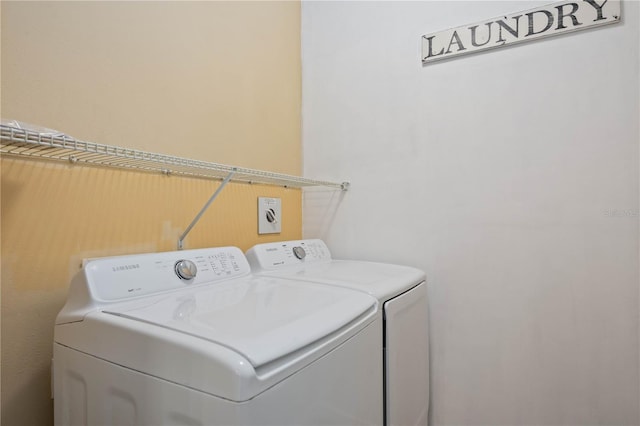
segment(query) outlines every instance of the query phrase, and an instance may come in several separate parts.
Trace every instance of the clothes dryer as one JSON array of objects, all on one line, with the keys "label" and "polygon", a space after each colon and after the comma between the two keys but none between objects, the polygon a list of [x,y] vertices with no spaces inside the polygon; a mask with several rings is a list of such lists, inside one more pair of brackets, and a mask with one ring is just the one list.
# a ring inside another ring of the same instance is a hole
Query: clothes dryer
[{"label": "clothes dryer", "polygon": [[381,325],[377,299],[354,290],[274,277],[257,277],[251,274],[246,258],[238,248],[226,247],[106,258],[89,261],[72,281],[67,302],[57,317],[54,334],[53,382],[56,425],[367,425],[383,423],[383,410],[379,402],[382,395],[383,377],[378,367],[383,355],[376,353]]},{"label": "clothes dryer", "polygon": [[380,369],[384,372],[385,388],[382,402],[385,412],[385,424],[389,426],[426,425],[429,405],[429,365],[427,292],[424,272],[412,267],[373,262],[334,260],[327,246],[322,240],[310,239],[261,244],[253,247],[246,254],[254,274],[266,277],[277,277],[302,282],[318,282],[333,288],[338,287],[356,290],[371,295],[377,299],[383,308],[380,314],[384,323],[379,338],[379,352],[383,353]]}]

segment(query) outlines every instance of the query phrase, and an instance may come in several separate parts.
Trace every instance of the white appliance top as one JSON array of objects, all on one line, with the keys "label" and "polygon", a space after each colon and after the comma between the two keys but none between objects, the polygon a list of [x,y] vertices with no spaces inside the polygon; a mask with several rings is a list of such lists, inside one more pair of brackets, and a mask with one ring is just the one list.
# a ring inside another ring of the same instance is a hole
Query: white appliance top
[{"label": "white appliance top", "polygon": [[191,291],[167,296],[144,308],[122,306],[109,309],[104,312],[178,331],[225,346],[243,355],[256,368],[294,352],[344,327],[375,307],[376,301],[357,292],[339,288],[329,288],[317,284],[303,285],[287,280],[263,277],[249,277]]},{"label": "white appliance top", "polygon": [[[273,374],[273,370],[287,368],[294,364],[301,369],[299,361],[310,353],[320,356],[318,348],[331,349],[331,339],[348,330],[360,329],[371,321],[378,308],[377,300],[361,292],[311,283],[300,283],[275,277],[257,277],[251,274],[246,258],[237,247],[225,247],[98,259],[88,262],[72,282],[67,303],[56,320],[56,342],[150,374],[176,374],[170,380],[194,386],[193,370],[186,369],[184,376],[177,373],[186,359],[169,359],[162,365],[155,365],[169,353],[183,353],[186,347],[198,356],[206,358],[203,362],[209,371],[223,371],[203,384],[214,393],[237,400],[251,397],[264,388],[265,382],[252,386],[236,383],[235,390],[221,389],[224,374],[230,381],[239,380],[236,370],[241,370],[256,383],[260,381],[260,374]],[[141,353],[152,353],[153,357],[141,357]]]},{"label": "white appliance top", "polygon": [[418,269],[405,266],[374,262],[338,260],[333,259],[327,246],[321,239],[309,239],[260,244],[247,251],[246,256],[255,275],[278,277],[347,287],[365,292],[375,297],[380,301],[384,301],[414,287],[425,280],[425,273]]}]

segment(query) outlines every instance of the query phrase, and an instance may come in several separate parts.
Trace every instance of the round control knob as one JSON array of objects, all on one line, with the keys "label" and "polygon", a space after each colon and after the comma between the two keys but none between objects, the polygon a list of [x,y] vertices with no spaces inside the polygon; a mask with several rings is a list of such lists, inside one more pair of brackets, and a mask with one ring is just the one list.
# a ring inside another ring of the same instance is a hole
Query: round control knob
[{"label": "round control knob", "polygon": [[271,209],[267,209],[266,214],[266,218],[269,223],[277,223],[277,217],[274,209],[270,208]]},{"label": "round control knob", "polygon": [[196,277],[197,272],[197,268],[194,262],[187,260],[182,259],[175,263],[175,271],[179,278],[185,280],[190,280]]},{"label": "round control knob", "polygon": [[293,252],[296,257],[297,258],[301,260],[305,258],[306,256],[306,252],[303,247],[297,246],[293,248]]}]

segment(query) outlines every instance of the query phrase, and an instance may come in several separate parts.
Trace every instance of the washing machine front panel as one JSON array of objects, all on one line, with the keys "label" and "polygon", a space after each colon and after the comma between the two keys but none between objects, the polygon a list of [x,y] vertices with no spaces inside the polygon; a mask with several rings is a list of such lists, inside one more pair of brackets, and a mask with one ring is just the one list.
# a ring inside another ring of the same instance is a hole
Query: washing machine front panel
[{"label": "washing machine front panel", "polygon": [[[269,387],[249,400],[238,402],[194,389],[191,384],[181,385],[165,378],[142,373],[59,344],[54,344],[54,373],[53,377],[55,425],[128,425],[151,426],[169,425],[244,426],[309,426],[380,425],[383,421],[383,410],[379,402],[382,396],[382,376],[377,367],[381,361],[381,354],[375,351],[378,336],[381,330],[381,317],[377,316],[375,320],[347,341],[306,367]],[[205,365],[200,374],[205,376],[208,372]],[[190,365],[195,370],[200,366]]]}]

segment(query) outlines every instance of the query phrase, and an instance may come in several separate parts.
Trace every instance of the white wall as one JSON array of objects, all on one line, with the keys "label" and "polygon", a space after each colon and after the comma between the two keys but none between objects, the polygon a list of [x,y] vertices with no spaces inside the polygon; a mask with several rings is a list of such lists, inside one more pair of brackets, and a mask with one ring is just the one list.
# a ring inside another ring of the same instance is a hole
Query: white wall
[{"label": "white wall", "polygon": [[305,237],[324,237],[337,257],[370,259],[415,265],[427,271],[430,295],[432,381],[431,421],[433,425],[639,425],[638,320],[639,254],[638,202],[639,184],[639,65],[638,2],[623,2],[623,23],[421,67],[420,35],[549,3],[544,2],[303,2],[302,20],[304,174],[320,178],[351,180],[352,189],[341,198],[324,192],[308,192],[305,201]]}]

